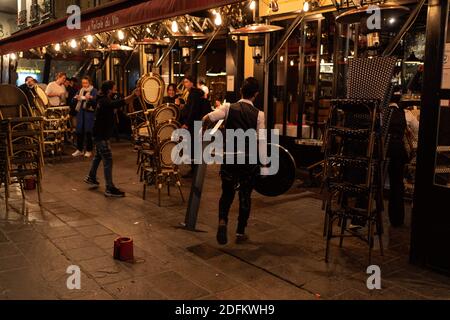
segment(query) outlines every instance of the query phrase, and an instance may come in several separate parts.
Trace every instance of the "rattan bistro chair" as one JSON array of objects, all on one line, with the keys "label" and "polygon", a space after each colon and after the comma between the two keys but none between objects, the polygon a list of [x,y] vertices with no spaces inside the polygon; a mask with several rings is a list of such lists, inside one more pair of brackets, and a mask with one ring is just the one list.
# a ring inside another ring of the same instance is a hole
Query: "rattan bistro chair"
[{"label": "rattan bistro chair", "polygon": [[4,185],[5,191],[5,201],[6,209],[8,209],[9,191],[10,184],[19,183],[22,194],[22,198],[25,198],[23,185],[26,178],[33,178],[37,186],[38,197],[40,205],[41,182],[43,166],[43,126],[42,128],[43,117],[31,117],[32,112],[29,106],[28,101],[22,91],[15,87],[7,85],[0,85],[0,176],[0,186]]}]

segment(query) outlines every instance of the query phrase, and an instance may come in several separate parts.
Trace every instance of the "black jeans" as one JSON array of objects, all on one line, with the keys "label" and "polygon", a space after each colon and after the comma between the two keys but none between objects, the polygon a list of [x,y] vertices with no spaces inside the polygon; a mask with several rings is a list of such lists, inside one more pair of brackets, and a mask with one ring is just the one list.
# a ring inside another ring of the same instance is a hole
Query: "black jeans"
[{"label": "black jeans", "polygon": [[390,186],[389,199],[388,212],[391,225],[395,227],[403,225],[405,216],[404,197],[405,188],[403,179],[404,179],[405,160],[401,157],[395,156],[391,156],[388,169]]},{"label": "black jeans", "polygon": [[96,179],[97,171],[101,161],[103,161],[104,172],[104,176],[106,184],[106,188],[109,189],[113,188],[114,186],[112,178],[112,153],[110,148],[109,141],[107,140],[94,139],[95,146],[96,148],[96,152],[94,157],[92,161],[91,168],[89,174],[90,178]]},{"label": "black jeans", "polygon": [[239,213],[237,231],[238,234],[244,234],[251,208],[251,194],[253,190],[256,167],[253,165],[222,165],[220,175],[221,173],[222,187],[222,194],[219,203],[219,220],[224,220],[227,224],[229,211],[234,199],[236,190],[238,190],[239,196]]},{"label": "black jeans", "polygon": [[79,151],[83,151],[85,142],[86,142],[86,151],[91,152],[93,151],[93,146],[92,133],[90,132],[86,132],[84,133],[77,133],[77,148]]}]

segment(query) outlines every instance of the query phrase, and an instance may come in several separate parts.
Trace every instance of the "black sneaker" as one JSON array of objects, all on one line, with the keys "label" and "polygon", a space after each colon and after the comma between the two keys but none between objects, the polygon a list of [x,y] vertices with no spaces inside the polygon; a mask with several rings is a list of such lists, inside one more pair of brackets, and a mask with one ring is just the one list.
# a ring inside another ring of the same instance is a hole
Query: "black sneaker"
[{"label": "black sneaker", "polygon": [[218,228],[217,235],[216,237],[217,241],[220,245],[224,245],[227,244],[227,226],[223,224],[220,224]]},{"label": "black sneaker", "polygon": [[96,179],[89,176],[86,176],[84,180],[84,182],[92,187],[98,187],[100,184]]},{"label": "black sneaker", "polygon": [[105,196],[108,197],[125,197],[125,192],[122,191],[115,187],[108,189],[105,192]]}]

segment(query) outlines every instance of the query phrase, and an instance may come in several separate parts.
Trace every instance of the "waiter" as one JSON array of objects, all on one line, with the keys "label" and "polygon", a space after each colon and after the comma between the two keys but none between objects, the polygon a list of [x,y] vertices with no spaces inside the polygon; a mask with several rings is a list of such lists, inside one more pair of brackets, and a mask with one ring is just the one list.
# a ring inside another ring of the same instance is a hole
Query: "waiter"
[{"label": "waiter", "polygon": [[[227,243],[227,232],[228,216],[230,208],[234,199],[236,190],[239,192],[239,211],[238,224],[236,232],[236,243],[240,243],[245,242],[248,238],[245,232],[251,208],[251,194],[254,186],[254,182],[260,166],[254,164],[250,164],[247,160],[245,164],[222,164],[220,174],[222,182],[222,194],[219,203],[219,222],[217,234],[217,240],[219,244],[224,245]],[[219,107],[205,116],[203,119],[204,128],[219,120],[226,119],[225,128],[234,130],[241,129],[245,131],[250,129],[257,130],[265,128],[264,113],[254,106],[254,102],[259,92],[259,86],[257,81],[254,77],[250,77],[245,80],[241,90],[242,99],[233,104],[226,104]],[[248,159],[249,151],[249,145],[246,141],[245,151],[246,159]]]}]

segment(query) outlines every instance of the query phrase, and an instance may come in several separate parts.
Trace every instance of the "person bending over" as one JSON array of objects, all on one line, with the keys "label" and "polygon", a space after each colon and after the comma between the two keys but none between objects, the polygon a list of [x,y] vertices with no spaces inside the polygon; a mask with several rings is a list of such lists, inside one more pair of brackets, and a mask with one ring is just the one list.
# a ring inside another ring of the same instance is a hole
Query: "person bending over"
[{"label": "person bending over", "polygon": [[134,98],[140,95],[140,91],[138,89],[134,90],[132,94],[124,99],[112,100],[113,95],[116,90],[116,84],[112,81],[106,81],[102,84],[100,92],[97,96],[97,105],[95,114],[95,118],[93,130],[93,137],[96,153],[92,161],[90,172],[86,177],[84,181],[88,184],[94,187],[100,186],[96,176],[101,161],[103,161],[105,182],[106,186],[105,197],[124,197],[126,194],[114,186],[112,175],[112,154],[109,141],[113,133],[114,121],[114,112],[125,104],[128,105],[133,102]]}]

